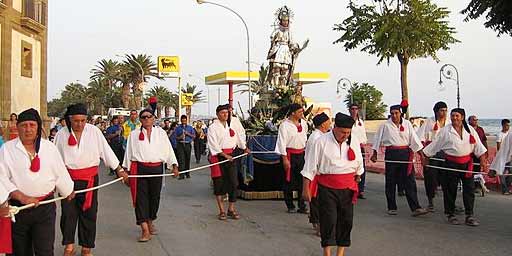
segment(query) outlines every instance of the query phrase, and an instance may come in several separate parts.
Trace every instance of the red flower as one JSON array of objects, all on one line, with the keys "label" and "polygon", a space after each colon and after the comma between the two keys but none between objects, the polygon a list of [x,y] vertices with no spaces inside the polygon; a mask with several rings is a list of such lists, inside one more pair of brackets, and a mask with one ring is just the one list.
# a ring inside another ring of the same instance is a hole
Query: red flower
[{"label": "red flower", "polygon": [[33,172],[38,172],[40,169],[40,159],[38,155],[36,153],[36,155],[33,160],[32,158],[30,169]]}]

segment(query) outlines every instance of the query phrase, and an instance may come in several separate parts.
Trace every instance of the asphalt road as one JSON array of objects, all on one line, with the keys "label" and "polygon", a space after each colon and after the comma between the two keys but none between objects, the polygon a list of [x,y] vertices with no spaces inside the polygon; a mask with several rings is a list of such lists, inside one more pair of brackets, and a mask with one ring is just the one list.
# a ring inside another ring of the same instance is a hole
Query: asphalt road
[{"label": "asphalt road", "polygon": [[[219,221],[216,217],[217,209],[210,185],[209,170],[205,169],[192,174],[192,179],[180,180],[167,178],[163,189],[159,217],[156,223],[159,233],[149,243],[137,243],[140,229],[135,224],[135,219],[128,188],[119,183],[100,190],[99,197],[100,201],[95,255],[142,255],[146,256],[157,255],[199,255],[321,255],[320,239],[315,236],[305,214],[287,214],[284,202],[271,200],[251,201],[238,200],[237,206],[242,218],[238,220]],[[512,255],[512,196],[503,196],[495,192],[476,199],[475,212],[481,223],[480,227],[457,226],[447,225],[442,212],[442,197],[436,198],[437,209],[436,213],[417,218],[411,217],[404,197],[398,198],[399,214],[395,216],[387,216],[384,189],[384,176],[377,174],[369,174],[367,178],[367,199],[359,201],[355,208],[354,227],[352,233],[352,246],[346,250],[346,255],[391,255],[396,256],[449,255],[453,256],[484,255]],[[57,218],[56,255],[62,255],[61,236]],[[420,201],[425,207],[426,201],[422,180],[418,185]],[[100,183],[111,180],[106,171],[101,174]],[[458,200],[462,205],[460,193]],[[202,165],[207,164],[204,159]]]}]

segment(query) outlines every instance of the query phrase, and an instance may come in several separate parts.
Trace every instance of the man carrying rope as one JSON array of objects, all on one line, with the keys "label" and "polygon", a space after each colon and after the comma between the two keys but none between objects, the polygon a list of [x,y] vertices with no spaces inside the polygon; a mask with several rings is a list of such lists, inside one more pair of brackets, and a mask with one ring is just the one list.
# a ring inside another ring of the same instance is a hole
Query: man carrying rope
[{"label": "man carrying rope", "polygon": [[[385,160],[390,162],[385,162],[385,190],[387,201],[388,215],[397,215],[397,207],[395,194],[396,190],[396,186],[400,183],[404,185],[407,201],[414,218],[428,213],[428,211],[422,208],[418,201],[413,161],[414,152],[420,151],[423,147],[413,128],[412,124],[402,116],[407,110],[408,104],[406,100],[403,100],[400,105],[394,105],[390,107],[390,111],[391,117],[379,127],[373,146],[373,153],[371,157],[372,162],[377,162],[377,152],[382,143],[386,148],[385,155]],[[406,161],[410,163],[397,163],[392,161]]]},{"label": "man carrying rope", "polygon": [[[211,166],[211,176],[213,183],[216,200],[219,209],[218,220],[226,220],[228,216],[233,219],[239,219],[241,215],[235,210],[236,194],[236,190],[238,186],[238,176],[233,161],[233,152],[237,147],[246,152],[244,153],[249,153],[245,143],[241,141],[241,136],[229,125],[228,120],[230,116],[229,109],[229,104],[224,105],[219,105],[216,109],[217,119],[209,126],[207,139],[208,141],[208,147],[211,154],[210,161],[212,164],[226,160],[230,161],[217,165]],[[222,196],[228,194],[228,202],[227,216]]]},{"label": "man carrying rope", "polygon": [[[159,175],[163,174],[165,163],[168,167],[172,167],[172,172],[175,178],[179,176],[178,163],[166,132],[158,126],[154,126],[154,109],[144,109],[138,114],[142,124],[141,128],[132,131],[129,135],[123,165],[125,167],[129,167],[130,175]],[[147,177],[145,178],[130,178],[131,193],[136,217],[136,222],[141,228],[141,237],[137,240],[140,242],[146,242],[151,239],[151,235],[155,235],[157,232],[153,224],[157,217],[159,206],[162,183],[162,177]]]},{"label": "man carrying rope", "polygon": [[55,145],[49,141],[41,138],[42,128],[42,120],[36,109],[29,109],[22,112],[19,116],[17,122],[19,137],[4,144],[0,151],[0,162],[4,168],[0,168],[0,181],[10,194],[10,206],[20,206],[33,203],[36,207],[19,212],[16,216],[16,222],[12,224],[13,255],[30,255],[53,256],[54,251],[56,209],[55,202],[37,207],[40,201],[53,198],[55,189],[61,195],[70,200],[74,199],[73,182]]},{"label": "man carrying rope", "polygon": [[[481,168],[483,172],[488,172],[487,159],[486,155],[487,150],[480,140],[476,131],[465,122],[465,110],[460,108],[456,108],[451,111],[451,124],[446,125],[432,142],[422,150],[425,157],[431,157],[442,150],[445,154],[445,160],[444,167],[449,168],[467,170],[465,173],[445,170],[439,170],[441,184],[443,191],[444,207],[444,211],[450,224],[456,225],[460,224],[455,215],[455,204],[459,180],[462,180],[463,188],[463,200],[466,216],[465,224],[469,226],[477,226],[480,224],[473,215],[474,202],[475,198],[474,192],[475,188],[473,177],[473,156],[480,158]],[[424,159],[423,164],[427,163],[428,159]]]},{"label": "man carrying rope", "polygon": [[[86,124],[87,116],[87,107],[83,104],[79,103],[68,106],[65,116],[65,120],[67,124],[67,129],[61,129],[57,134],[55,138],[55,143],[62,157],[70,175],[74,182],[74,191],[90,188],[98,185],[99,181],[98,174],[100,159],[111,169],[116,171],[117,175],[123,178],[123,182],[128,183],[128,175],[121,166],[118,159],[107,142],[101,131],[95,126],[90,124]],[[91,256],[91,248],[95,248],[96,228],[96,223],[98,207],[98,201],[97,190],[75,195],[77,196],[71,201],[62,201],[62,214],[60,224],[63,238],[62,243],[65,247],[64,256],[73,256],[75,251],[74,246],[76,229],[78,223],[78,234],[79,244],[82,246],[81,255],[86,256]]]},{"label": "man carrying rope", "polygon": [[[338,112],[335,118],[335,126],[332,131],[322,135],[315,141],[312,149],[308,149],[304,169],[301,173],[304,177],[303,198],[310,202],[313,195],[317,194],[316,189],[310,191],[310,187],[317,188],[321,238],[321,244],[324,256],[331,256],[331,247],[337,246],[337,256],[343,256],[345,247],[351,246],[351,233],[353,221],[353,208],[358,196],[358,183],[364,171],[363,160],[358,139],[350,134],[355,121],[352,117]],[[310,182],[317,184],[310,186]]]},{"label": "man carrying rope", "polygon": [[[447,107],[446,102],[440,101],[435,104],[433,108],[434,114],[434,118],[432,119],[429,118],[420,128],[418,132],[418,136],[423,144],[425,146],[430,144],[434,138],[436,138],[440,130],[448,124],[450,124],[450,121],[447,116]],[[439,169],[431,167],[426,167],[423,172],[424,176],[424,183],[427,197],[428,201],[428,211],[434,212],[434,207],[433,200],[435,196],[438,187],[438,183],[439,177],[438,178]],[[441,166],[444,164],[438,160],[431,159],[430,165],[437,166]],[[438,151],[434,157],[437,159],[444,159],[444,154],[442,151]]]}]

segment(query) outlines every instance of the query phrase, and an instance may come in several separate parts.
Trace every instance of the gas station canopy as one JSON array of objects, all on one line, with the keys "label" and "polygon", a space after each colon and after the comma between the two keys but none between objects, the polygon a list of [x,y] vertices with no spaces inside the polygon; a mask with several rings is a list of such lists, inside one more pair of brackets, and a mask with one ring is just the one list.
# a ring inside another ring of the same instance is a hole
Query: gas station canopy
[{"label": "gas station canopy", "polygon": [[[244,83],[248,81],[248,71],[226,71],[216,74],[210,75],[205,77],[205,81],[206,85],[216,85],[235,84]],[[301,72],[297,72],[299,73],[294,73],[292,77],[294,81],[303,85],[308,84],[318,83],[325,82],[329,80],[329,73],[323,73]],[[251,72],[250,75],[252,81],[257,81],[259,78],[259,72]]]}]

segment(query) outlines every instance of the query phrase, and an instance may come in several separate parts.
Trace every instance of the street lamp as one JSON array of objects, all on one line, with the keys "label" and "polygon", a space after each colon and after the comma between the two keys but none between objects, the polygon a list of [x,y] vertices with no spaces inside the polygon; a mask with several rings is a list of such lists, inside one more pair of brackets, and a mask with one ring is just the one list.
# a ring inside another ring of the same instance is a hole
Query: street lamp
[{"label": "street lamp", "polygon": [[[136,61],[133,62],[139,67],[139,68],[141,72],[142,82],[142,88],[141,105],[141,109],[144,109],[144,104],[143,100],[144,92],[145,74],[143,69],[141,65]],[[121,58],[125,58],[127,56],[122,56],[118,54],[114,55]]]},{"label": "street lamp", "polygon": [[201,0],[196,0],[198,4],[205,4],[203,3],[215,5],[223,8],[231,12],[237,16],[242,22],[244,26],[246,31],[247,49],[247,62],[246,60],[247,66],[248,81],[249,89],[249,112],[251,108],[252,109],[253,104],[252,99],[253,101],[252,94],[251,84],[250,63],[251,63],[250,58],[250,43],[249,32],[248,27],[245,21],[241,16],[241,15],[236,12],[232,9],[226,6],[217,3]]},{"label": "street lamp", "polygon": [[340,78],[337,83],[337,88],[336,93],[338,94],[340,93],[340,89],[347,91],[347,93],[350,93],[350,101],[351,105],[354,101],[353,98],[352,86],[353,87],[352,83],[349,79],[345,78]]},{"label": "street lamp", "polygon": [[[460,101],[459,76],[457,68],[454,65],[450,64],[446,64],[441,67],[439,77],[439,84],[442,88],[443,84],[442,77],[446,78],[447,79],[456,81],[457,89],[457,107],[460,108]],[[455,76],[454,74],[453,70],[454,72],[455,70]]]}]

